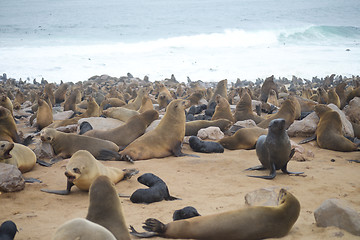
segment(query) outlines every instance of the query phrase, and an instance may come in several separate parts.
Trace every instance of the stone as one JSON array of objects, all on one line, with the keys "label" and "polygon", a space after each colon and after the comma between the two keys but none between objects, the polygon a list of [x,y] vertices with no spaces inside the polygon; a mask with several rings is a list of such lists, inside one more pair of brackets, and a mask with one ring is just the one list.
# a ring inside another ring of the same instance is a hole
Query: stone
[{"label": "stone", "polygon": [[312,113],[305,117],[304,119],[300,120],[296,120],[291,124],[287,130],[288,135],[291,137],[295,137],[299,136],[304,137],[309,137],[315,134],[318,122],[319,122],[319,118],[315,112],[312,112]]},{"label": "stone", "polygon": [[257,127],[256,122],[255,124],[254,120],[250,119],[242,121],[238,121],[233,125],[245,128],[250,128]]},{"label": "stone", "polygon": [[355,235],[360,236],[360,214],[350,207],[348,205],[345,201],[341,201],[338,199],[328,199],[323,202],[319,208],[314,211],[314,215],[316,222],[317,226],[322,227],[335,226],[339,228],[347,231]]},{"label": "stone", "polygon": [[145,133],[153,130],[157,127],[161,120],[159,119],[155,120],[147,127],[147,128],[145,132]]},{"label": "stone", "polygon": [[252,100],[252,110],[255,111],[256,111],[256,106],[261,106],[262,105],[261,101],[256,100]]},{"label": "stone", "polygon": [[78,122],[78,127],[84,121],[88,122],[92,126],[94,130],[107,130],[115,128],[120,126],[124,124],[125,123],[117,119],[111,118],[93,117],[89,117],[91,118],[81,118]]},{"label": "stone", "polygon": [[72,110],[68,110],[68,111],[57,112],[54,114],[53,115],[53,119],[54,121],[61,120],[69,119],[74,113]]},{"label": "stone", "polygon": [[221,131],[219,127],[217,127],[211,126],[211,127],[200,129],[198,132],[197,137],[201,138],[202,140],[206,139],[215,140],[219,140],[223,138],[224,137],[224,133]]},{"label": "stone", "polygon": [[38,139],[34,139],[34,142],[35,148],[33,151],[38,159],[50,159],[54,157],[55,155],[53,151],[53,150],[52,146],[48,143],[42,142],[42,141]]},{"label": "stone", "polygon": [[258,189],[245,195],[245,204],[249,205],[250,206],[277,206],[278,204],[278,198],[280,187],[271,187]]},{"label": "stone", "polygon": [[349,103],[349,104],[344,107],[343,111],[347,117],[350,121],[355,123],[360,124],[360,97],[354,97]]},{"label": "stone", "polygon": [[20,171],[16,166],[8,164],[2,163],[0,163],[0,191],[3,192],[11,192],[20,191],[24,189],[25,187],[25,182]]},{"label": "stone", "polygon": [[350,137],[354,137],[354,131],[351,123],[346,117],[345,113],[340,110],[336,105],[332,104],[328,104],[327,106],[336,111],[339,113],[342,123],[343,127],[342,125],[343,134],[346,136]]}]

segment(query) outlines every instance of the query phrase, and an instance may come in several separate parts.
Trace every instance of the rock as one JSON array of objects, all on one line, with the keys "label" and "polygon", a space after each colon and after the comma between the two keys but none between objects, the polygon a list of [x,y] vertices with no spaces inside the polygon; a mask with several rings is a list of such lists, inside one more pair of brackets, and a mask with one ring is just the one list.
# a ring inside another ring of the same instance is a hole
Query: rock
[{"label": "rock", "polygon": [[2,163],[0,163],[0,191],[3,192],[11,192],[20,191],[24,189],[25,187],[25,182],[19,169],[13,165]]},{"label": "rock", "polygon": [[249,205],[250,206],[277,206],[278,204],[278,196],[280,188],[281,187],[270,187],[266,188],[262,188],[249,193],[245,195],[245,204]]},{"label": "rock", "polygon": [[69,119],[69,118],[75,113],[71,110],[68,111],[58,112],[54,114],[53,115],[53,119],[54,121],[61,120]]},{"label": "rock", "polygon": [[247,128],[257,127],[256,123],[251,119],[247,119],[249,120],[239,121],[238,121],[233,125],[237,126]]},{"label": "rock", "polygon": [[355,97],[350,101],[348,105],[345,106],[343,110],[345,114],[350,121],[355,123],[360,124],[360,97]]},{"label": "rock", "polygon": [[252,110],[255,111],[256,111],[256,106],[261,106],[262,105],[261,101],[256,100],[252,100]]},{"label": "rock", "polygon": [[206,139],[217,140],[222,139],[224,137],[224,133],[221,131],[219,127],[217,127],[211,126],[211,127],[200,129],[198,132],[197,137],[201,138],[202,140]]},{"label": "rock", "polygon": [[145,133],[153,130],[157,127],[161,120],[159,119],[155,120],[147,127],[147,128],[145,132]]},{"label": "rock", "polygon": [[312,112],[312,113],[305,117],[304,119],[300,120],[296,120],[291,124],[287,130],[288,135],[291,137],[295,137],[299,136],[304,137],[308,137],[312,136],[315,132],[319,121],[319,118],[315,112]]},{"label": "rock", "polygon": [[312,151],[308,150],[307,150],[302,146],[296,143],[292,140],[290,140],[291,145],[292,146],[290,147],[295,149],[295,153],[291,160],[299,161],[300,162],[307,161],[311,160],[308,158],[312,158],[314,157],[314,153]]},{"label": "rock", "polygon": [[314,211],[314,216],[318,227],[322,227],[335,226],[339,228],[347,231],[355,235],[360,236],[360,214],[348,206],[348,204],[337,199],[328,199],[323,202],[319,208]]},{"label": "rock", "polygon": [[37,158],[42,159],[50,159],[54,157],[55,156],[53,150],[53,149],[50,144],[51,143],[45,143],[38,139],[34,139],[35,149],[33,150]]},{"label": "rock", "polygon": [[341,120],[343,125],[342,129],[345,136],[354,137],[354,131],[351,123],[346,117],[345,113],[340,110],[336,105],[332,104],[328,104],[327,106],[334,110],[338,112],[341,118]]},{"label": "rock", "polygon": [[56,130],[67,133],[72,133],[77,131],[78,127],[78,125],[77,124],[73,124],[71,125],[61,126],[56,128]]},{"label": "rock", "polygon": [[111,118],[93,117],[89,117],[91,118],[81,118],[78,122],[78,127],[84,121],[88,122],[95,130],[107,130],[115,128],[120,126],[124,124],[125,123],[117,119]]}]

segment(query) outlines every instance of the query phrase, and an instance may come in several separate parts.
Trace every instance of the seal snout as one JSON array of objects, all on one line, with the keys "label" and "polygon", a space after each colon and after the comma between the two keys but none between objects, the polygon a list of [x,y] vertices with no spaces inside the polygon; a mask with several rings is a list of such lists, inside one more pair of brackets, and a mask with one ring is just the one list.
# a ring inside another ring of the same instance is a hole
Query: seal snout
[{"label": "seal snout", "polygon": [[72,174],[68,171],[65,171],[65,176],[67,177],[68,181],[73,182],[75,179],[76,181],[76,176]]}]

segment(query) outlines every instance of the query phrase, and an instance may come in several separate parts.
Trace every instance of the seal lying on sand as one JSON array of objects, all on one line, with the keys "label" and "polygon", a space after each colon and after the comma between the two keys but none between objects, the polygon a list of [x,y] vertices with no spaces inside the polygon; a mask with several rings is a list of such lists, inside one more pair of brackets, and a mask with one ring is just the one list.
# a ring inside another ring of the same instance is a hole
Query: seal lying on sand
[{"label": "seal lying on sand", "polygon": [[256,206],[205,216],[194,217],[189,219],[174,221],[167,224],[162,223],[156,219],[150,218],[145,221],[143,228],[150,232],[139,233],[131,226],[132,234],[139,237],[146,237],[159,236],[167,238],[200,239],[219,240],[217,239],[236,240],[261,239],[270,238],[279,238],[287,235],[298,218],[300,211],[300,204],[296,197],[284,189],[280,189],[278,200],[278,206],[271,207],[269,206]]},{"label": "seal lying on sand", "polygon": [[201,216],[195,208],[191,206],[188,206],[181,209],[177,210],[174,211],[173,216],[173,221],[181,220],[182,219],[186,219],[198,216]]},{"label": "seal lying on sand", "polygon": [[289,174],[300,174],[303,172],[289,172],[287,169],[287,164],[294,154],[295,149],[291,149],[291,145],[290,140],[286,132],[285,127],[285,119],[275,119],[270,122],[268,130],[268,134],[260,136],[256,144],[256,153],[262,165],[255,167],[247,169],[248,170],[259,170],[270,169],[270,176],[254,176],[250,175],[249,177],[252,177],[268,179],[273,179],[276,175],[276,170],[281,169],[284,173]]},{"label": "seal lying on sand", "polygon": [[151,203],[160,201],[165,200],[176,200],[179,198],[174,197],[169,194],[168,188],[165,182],[157,176],[151,173],[146,173],[137,178],[137,181],[149,187],[148,189],[139,189],[134,192],[130,198],[130,200],[134,203]]},{"label": "seal lying on sand", "polygon": [[189,144],[192,150],[196,152],[207,153],[222,153],[224,152],[224,148],[220,143],[211,141],[204,141],[200,139],[196,136],[191,136],[189,139]]},{"label": "seal lying on sand", "polygon": [[3,240],[13,240],[15,236],[18,231],[16,224],[13,221],[9,220],[4,222],[3,222],[0,227],[0,239]]}]

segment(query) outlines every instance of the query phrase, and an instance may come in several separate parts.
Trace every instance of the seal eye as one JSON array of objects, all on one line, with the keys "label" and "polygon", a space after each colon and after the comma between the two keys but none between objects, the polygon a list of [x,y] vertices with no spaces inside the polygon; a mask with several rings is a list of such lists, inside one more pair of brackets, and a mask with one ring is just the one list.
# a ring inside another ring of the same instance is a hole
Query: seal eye
[{"label": "seal eye", "polygon": [[80,174],[81,173],[79,169],[77,168],[73,168],[73,171],[76,173]]},{"label": "seal eye", "polygon": [[47,137],[47,140],[51,140],[51,137]]},{"label": "seal eye", "polygon": [[1,148],[4,148],[5,146],[5,144],[3,144],[2,143]]}]

